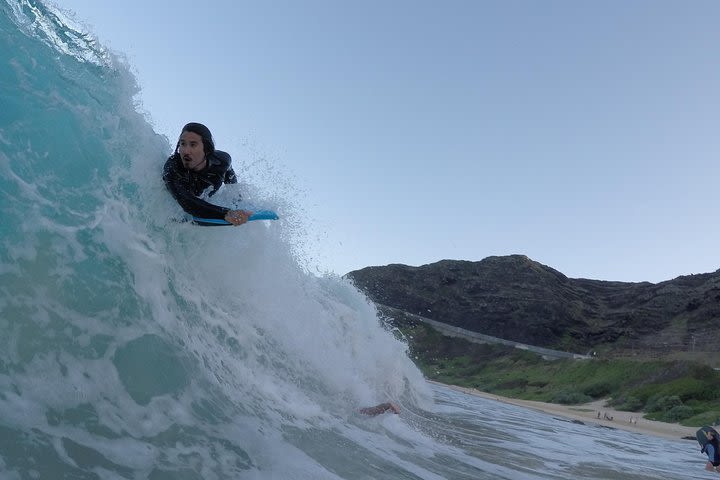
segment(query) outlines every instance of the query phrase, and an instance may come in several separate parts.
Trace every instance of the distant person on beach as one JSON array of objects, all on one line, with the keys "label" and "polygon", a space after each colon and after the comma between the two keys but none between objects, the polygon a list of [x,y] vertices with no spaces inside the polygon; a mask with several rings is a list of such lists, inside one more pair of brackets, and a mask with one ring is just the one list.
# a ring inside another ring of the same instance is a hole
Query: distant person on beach
[{"label": "distant person on beach", "polygon": [[705,469],[712,472],[714,470],[720,473],[720,447],[715,432],[712,430],[707,430],[703,432],[708,442],[702,447],[701,452],[706,454],[708,458]]},{"label": "distant person on beach", "polygon": [[374,416],[382,414],[388,411],[390,411],[395,414],[400,414],[400,409],[398,405],[392,402],[385,402],[372,407],[367,407],[360,409],[360,413],[365,415]]},{"label": "distant person on beach", "polygon": [[210,203],[202,198],[206,194],[208,198],[216,193],[223,184],[237,184],[237,178],[231,164],[231,156],[227,153],[216,149],[211,132],[205,125],[198,123],[188,123],[183,127],[174,153],[167,159],[163,171],[163,179],[167,188],[185,212],[195,217],[210,219],[222,219],[236,226],[246,223],[252,212],[244,210],[235,210]]}]

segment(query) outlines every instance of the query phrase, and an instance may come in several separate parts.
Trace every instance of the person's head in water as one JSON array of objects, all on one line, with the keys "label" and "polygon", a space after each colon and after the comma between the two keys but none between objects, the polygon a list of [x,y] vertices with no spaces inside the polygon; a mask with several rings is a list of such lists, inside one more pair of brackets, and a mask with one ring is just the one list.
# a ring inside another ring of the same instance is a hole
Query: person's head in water
[{"label": "person's head in water", "polygon": [[180,155],[184,167],[189,170],[200,171],[207,165],[206,156],[213,153],[215,149],[211,132],[205,125],[198,123],[188,123],[183,128],[177,146],[176,150]]}]

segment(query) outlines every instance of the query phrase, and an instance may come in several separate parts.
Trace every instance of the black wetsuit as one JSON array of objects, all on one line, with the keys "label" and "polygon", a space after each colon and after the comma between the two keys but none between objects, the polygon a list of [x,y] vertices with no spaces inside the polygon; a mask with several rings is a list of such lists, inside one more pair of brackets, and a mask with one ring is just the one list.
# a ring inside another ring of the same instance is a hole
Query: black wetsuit
[{"label": "black wetsuit", "polygon": [[231,166],[231,156],[225,152],[216,150],[211,154],[207,156],[207,165],[203,170],[198,172],[186,169],[183,165],[180,154],[176,153],[169,157],[165,164],[163,171],[163,179],[168,189],[184,211],[196,217],[218,219],[223,219],[230,209],[212,204],[198,197],[210,187],[209,197],[217,192],[223,183],[233,184],[238,182],[236,176]]}]

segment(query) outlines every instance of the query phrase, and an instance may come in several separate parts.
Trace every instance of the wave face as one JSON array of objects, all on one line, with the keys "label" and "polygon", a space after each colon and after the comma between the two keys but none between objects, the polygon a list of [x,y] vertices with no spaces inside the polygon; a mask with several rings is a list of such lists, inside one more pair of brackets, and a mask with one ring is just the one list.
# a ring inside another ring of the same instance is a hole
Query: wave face
[{"label": "wave face", "polygon": [[[258,222],[238,228],[202,228],[170,219],[182,214],[160,180],[162,164],[172,148],[168,140],[156,134],[133,100],[138,91],[128,68],[59,13],[33,0],[0,0],[0,479],[137,479],[160,480],[266,479],[624,479],[687,478],[690,471],[701,475],[704,461],[693,444],[653,439],[608,428],[592,428],[427,384],[408,357],[406,345],[384,328],[374,309],[353,286],[338,278],[311,276],[296,243],[298,216],[283,194],[261,184],[268,171],[238,171],[245,184],[224,187],[224,200],[231,201],[240,189],[247,200],[278,211],[284,219],[271,224]],[[369,418],[359,414],[358,408],[388,400],[400,402],[403,413]]]},{"label": "wave face", "polygon": [[[408,404],[421,403],[429,391],[406,353],[406,347],[382,326],[373,308],[355,288],[341,279],[312,277],[299,263],[291,237],[292,222],[255,223],[239,228],[201,228],[167,219],[180,212],[161,182],[161,168],[172,148],[137,111],[135,81],[128,68],[86,34],[70,26],[71,20],[40,2],[4,0],[0,4],[0,276],[0,478],[145,478],[156,479],[297,478],[339,478],[344,470],[362,467],[341,453],[349,445],[373,441],[356,409],[391,398]],[[239,185],[245,195],[292,218],[292,206],[283,205],[256,185]]]}]

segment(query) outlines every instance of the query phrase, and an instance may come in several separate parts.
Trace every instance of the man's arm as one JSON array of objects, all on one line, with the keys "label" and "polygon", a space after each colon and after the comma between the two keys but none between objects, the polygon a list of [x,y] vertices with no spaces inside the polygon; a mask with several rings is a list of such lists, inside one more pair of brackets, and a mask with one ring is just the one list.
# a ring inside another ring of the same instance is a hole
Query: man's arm
[{"label": "man's arm", "polygon": [[229,167],[225,174],[224,183],[227,184],[236,184],[237,182],[237,178],[235,173],[232,167]]},{"label": "man's arm", "polygon": [[212,204],[197,197],[192,191],[190,186],[178,170],[174,157],[172,155],[167,161],[164,167],[163,174],[163,179],[167,188],[176,200],[183,210],[191,215],[203,218],[224,219],[230,209]]},{"label": "man's arm", "polygon": [[379,415],[388,411],[391,411],[396,414],[400,414],[400,409],[398,405],[392,402],[388,402],[386,403],[382,403],[373,407],[367,407],[360,409],[360,413],[371,416]]}]

